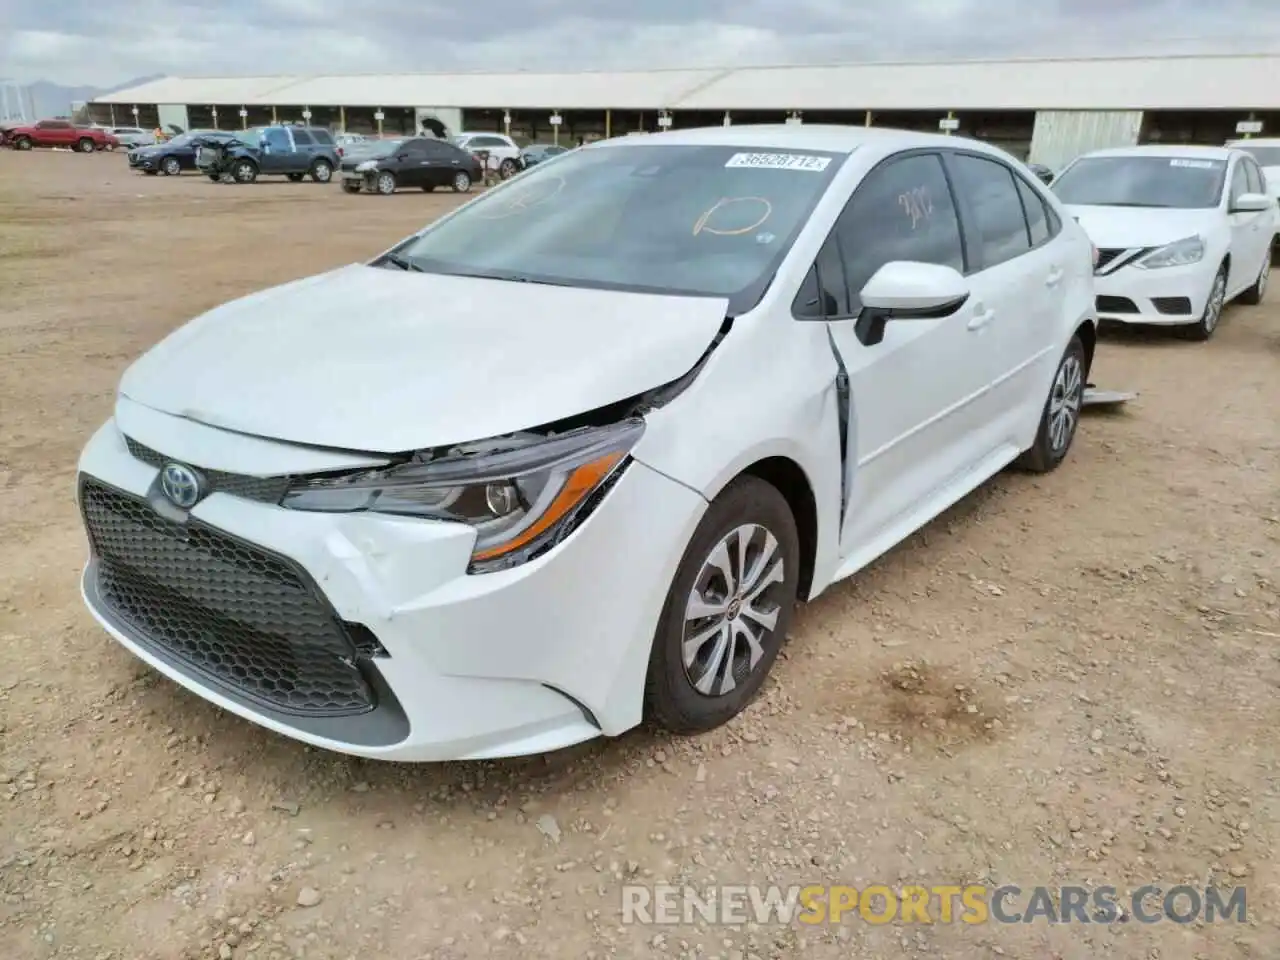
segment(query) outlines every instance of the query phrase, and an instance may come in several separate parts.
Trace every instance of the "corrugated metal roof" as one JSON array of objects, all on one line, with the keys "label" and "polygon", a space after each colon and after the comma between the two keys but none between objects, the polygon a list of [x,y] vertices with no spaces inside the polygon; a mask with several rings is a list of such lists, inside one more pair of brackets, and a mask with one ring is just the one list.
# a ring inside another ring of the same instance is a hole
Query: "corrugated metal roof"
[{"label": "corrugated metal roof", "polygon": [[649,109],[676,105],[688,93],[722,75],[722,70],[674,70],[645,72],[420,74],[411,75],[323,76],[306,79],[269,95],[276,99],[261,101],[295,105],[324,106],[341,105],[534,108],[591,109]]},{"label": "corrugated metal roof", "polygon": [[499,108],[538,109],[879,110],[971,110],[1280,109],[1280,54],[1227,55],[1079,59],[874,63],[813,67],[792,66],[614,72],[428,74],[219,78],[167,78],[107,95],[95,101],[106,104],[187,104]]},{"label": "corrugated metal roof", "polygon": [[821,67],[739,68],[696,91],[678,105],[686,109],[715,109],[904,110],[945,108],[959,110],[1079,109],[1096,110],[1157,109],[1280,108],[1280,55],[1224,55],[1151,58],[975,61],[947,63],[882,63]]},{"label": "corrugated metal roof", "polygon": [[245,105],[252,103],[270,104],[273,92],[297,83],[305,78],[298,76],[266,76],[262,77],[216,77],[194,78],[167,77],[98,97],[92,102],[106,104],[212,104]]}]

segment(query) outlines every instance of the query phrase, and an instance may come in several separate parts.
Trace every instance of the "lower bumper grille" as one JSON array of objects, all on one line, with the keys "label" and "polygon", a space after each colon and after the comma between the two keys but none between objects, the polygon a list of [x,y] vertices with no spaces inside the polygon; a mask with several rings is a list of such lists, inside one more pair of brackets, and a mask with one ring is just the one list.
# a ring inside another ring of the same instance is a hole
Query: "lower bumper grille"
[{"label": "lower bumper grille", "polygon": [[93,552],[95,584],[99,600],[141,645],[250,701],[284,713],[321,717],[349,716],[374,710],[376,696],[356,663],[357,653],[346,629],[307,574],[293,562],[193,519],[179,525],[160,516],[143,500],[83,476],[80,482],[80,503]]},{"label": "lower bumper grille", "polygon": [[1169,315],[1189,315],[1192,311],[1191,300],[1186,297],[1153,297],[1152,302],[1158,312]]},{"label": "lower bumper grille", "polygon": [[1138,307],[1131,299],[1119,296],[1099,295],[1096,299],[1096,308],[1099,312],[1116,314],[1123,313],[1131,313],[1135,314],[1139,312]]}]

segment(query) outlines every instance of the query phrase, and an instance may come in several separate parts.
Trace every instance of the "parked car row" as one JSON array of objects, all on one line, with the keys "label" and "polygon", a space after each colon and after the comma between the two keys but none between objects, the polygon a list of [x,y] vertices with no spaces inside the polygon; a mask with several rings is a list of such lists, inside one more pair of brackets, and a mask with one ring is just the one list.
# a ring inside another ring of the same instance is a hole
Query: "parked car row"
[{"label": "parked car row", "polygon": [[238,131],[194,130],[160,143],[136,146],[127,153],[130,167],[148,175],[176,175],[193,169],[216,181],[247,184],[263,176],[282,176],[298,182],[306,177],[323,184],[339,174],[344,190],[351,193],[365,192],[386,195],[402,188],[434,189],[443,186],[464,193],[486,178],[485,164],[501,180],[566,152],[567,148],[537,143],[521,149],[512,139],[499,134],[465,133],[446,141],[427,136],[385,139],[346,133],[334,135],[326,128],[295,125],[274,125]]}]

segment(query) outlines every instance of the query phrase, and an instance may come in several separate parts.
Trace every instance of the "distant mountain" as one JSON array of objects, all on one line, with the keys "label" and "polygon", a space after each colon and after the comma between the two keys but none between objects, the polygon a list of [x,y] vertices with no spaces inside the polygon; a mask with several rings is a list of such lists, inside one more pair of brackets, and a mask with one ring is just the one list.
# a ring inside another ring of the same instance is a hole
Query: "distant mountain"
[{"label": "distant mountain", "polygon": [[64,86],[47,81],[37,81],[27,86],[27,90],[36,119],[70,115],[73,103],[91,100],[98,96],[161,79],[164,75],[160,74],[136,78],[124,83],[108,88],[102,88],[87,86]]}]

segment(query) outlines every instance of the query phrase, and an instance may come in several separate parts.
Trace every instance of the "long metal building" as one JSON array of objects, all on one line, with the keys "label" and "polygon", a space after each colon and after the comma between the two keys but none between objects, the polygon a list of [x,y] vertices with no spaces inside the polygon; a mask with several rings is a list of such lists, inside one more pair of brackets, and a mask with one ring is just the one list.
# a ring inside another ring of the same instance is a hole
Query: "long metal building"
[{"label": "long metal building", "polygon": [[709,124],[782,121],[860,123],[926,130],[944,129],[994,142],[1025,158],[1055,166],[1088,149],[1145,142],[1220,143],[1238,133],[1280,133],[1280,54],[1218,54],[1128,58],[987,60],[938,63],[912,62],[607,72],[428,73],[339,76],[169,77],[103,96],[89,105],[93,120],[107,123],[232,128],[298,120],[359,132],[412,133],[426,127],[437,133],[492,129],[530,140],[591,138]]}]

